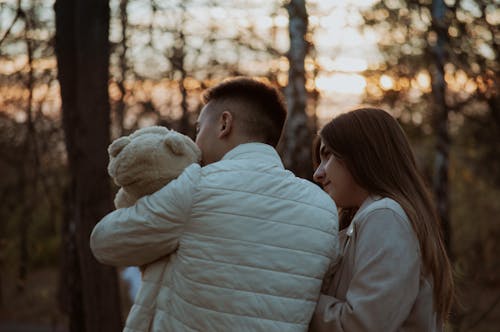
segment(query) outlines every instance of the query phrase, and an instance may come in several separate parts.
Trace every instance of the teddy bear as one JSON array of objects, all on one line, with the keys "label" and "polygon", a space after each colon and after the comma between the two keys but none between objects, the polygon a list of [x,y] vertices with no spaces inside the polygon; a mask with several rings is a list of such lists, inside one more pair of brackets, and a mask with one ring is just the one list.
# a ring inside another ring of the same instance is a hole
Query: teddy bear
[{"label": "teddy bear", "polygon": [[138,199],[146,195],[152,194],[180,175],[186,167],[193,163],[198,163],[201,158],[201,152],[197,145],[188,137],[176,131],[159,126],[150,126],[136,131],[130,135],[121,137],[112,142],[108,148],[109,157],[108,172],[114,181],[120,188],[115,197],[114,202],[116,208],[131,207]]},{"label": "teddy bear", "polygon": [[[137,200],[146,195],[152,194],[180,175],[186,167],[193,163],[198,163],[201,159],[201,152],[197,145],[187,136],[160,126],[153,126],[140,129],[128,136],[121,137],[112,142],[108,148],[109,157],[108,172],[114,181],[120,188],[115,196],[114,203],[116,208],[122,208],[132,206]],[[133,315],[129,316],[127,324],[144,326],[148,326],[154,314],[155,307],[154,300],[160,290],[162,277],[170,257],[166,256],[140,267],[140,272],[134,268],[138,274],[134,279],[140,277],[142,281],[138,292],[142,294],[142,299],[149,305],[143,308],[139,319]]]}]

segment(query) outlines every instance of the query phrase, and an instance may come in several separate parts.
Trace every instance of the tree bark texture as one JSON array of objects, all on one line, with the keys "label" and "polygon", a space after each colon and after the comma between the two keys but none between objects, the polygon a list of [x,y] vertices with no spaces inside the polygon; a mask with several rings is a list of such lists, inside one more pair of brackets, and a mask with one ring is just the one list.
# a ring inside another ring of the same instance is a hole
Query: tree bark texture
[{"label": "tree bark texture", "polygon": [[116,121],[118,128],[117,136],[121,136],[125,134],[125,123],[126,109],[125,98],[127,91],[125,84],[127,73],[129,69],[127,59],[127,52],[128,48],[127,44],[128,40],[127,35],[128,19],[127,8],[128,4],[128,0],[120,0],[119,11],[120,9],[120,24],[122,29],[121,34],[122,38],[120,42],[119,63],[120,76],[117,81],[117,85],[120,92],[120,98],[117,103],[115,110]]},{"label": "tree bark texture", "polygon": [[307,92],[305,86],[305,67],[304,63],[306,55],[308,51],[308,43],[305,38],[307,32],[308,22],[308,17],[305,0],[290,0],[286,7],[289,14],[289,26],[290,48],[287,55],[289,62],[289,71],[288,84],[285,90],[285,94],[288,110],[288,116],[284,131],[282,145],[280,149],[283,157],[285,166],[292,171],[298,176],[303,178],[312,179],[312,175],[313,171],[312,166],[311,149],[312,143],[312,126],[306,112],[307,98]]},{"label": "tree bark texture", "polygon": [[449,199],[449,185],[448,181],[449,161],[450,139],[448,128],[448,118],[449,110],[445,98],[446,88],[446,84],[444,76],[444,67],[446,62],[447,28],[445,20],[446,6],[443,0],[433,0],[432,7],[432,26],[437,35],[437,41],[431,47],[434,65],[431,71],[432,89],[434,100],[434,124],[436,139],[436,150],[434,170],[433,188],[435,196],[438,212],[442,225],[443,236],[448,253],[451,258],[451,233],[449,215],[450,206]]},{"label": "tree bark texture", "polygon": [[[58,63],[58,76],[61,92],[63,115],[63,123],[70,175],[69,204],[71,208],[66,219],[67,237],[63,242],[74,241],[77,257],[66,258],[69,263],[62,266],[71,267],[76,259],[79,272],[72,269],[66,272],[71,280],[80,284],[72,286],[80,289],[69,289],[70,293],[80,291],[83,312],[79,324],[71,324],[72,328],[79,327],[78,331],[120,331],[122,327],[121,320],[118,282],[115,269],[101,265],[94,259],[89,246],[89,238],[94,225],[107,213],[112,209],[112,204],[109,178],[106,171],[108,156],[106,150],[110,140],[110,111],[108,93],[109,41],[109,5],[107,1],[91,0],[59,0],[55,2],[56,22],[56,52]],[[77,311],[70,319],[78,319]],[[66,254],[71,255],[72,251],[68,249]],[[76,304],[71,299],[68,303]]]}]

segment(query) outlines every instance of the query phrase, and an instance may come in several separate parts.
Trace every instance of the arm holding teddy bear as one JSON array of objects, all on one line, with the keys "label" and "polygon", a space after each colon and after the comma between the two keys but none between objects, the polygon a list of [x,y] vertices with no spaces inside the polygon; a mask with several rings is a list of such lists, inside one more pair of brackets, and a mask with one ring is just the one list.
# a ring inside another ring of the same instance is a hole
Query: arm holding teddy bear
[{"label": "arm holding teddy bear", "polygon": [[[190,172],[188,165],[199,162],[201,153],[196,145],[189,137],[163,127],[155,126],[141,129],[128,136],[122,137],[114,141],[108,149],[110,160],[108,167],[109,174],[120,188],[115,198],[115,205],[118,209],[105,217],[97,224],[91,235],[91,248],[96,258],[102,263],[117,266],[142,265],[150,263],[173,252],[177,248],[178,239],[191,208],[191,201],[185,198],[192,197],[193,184],[196,180],[196,172]],[[151,195],[158,191],[163,191],[163,195]],[[193,168],[200,167],[193,164]]]}]

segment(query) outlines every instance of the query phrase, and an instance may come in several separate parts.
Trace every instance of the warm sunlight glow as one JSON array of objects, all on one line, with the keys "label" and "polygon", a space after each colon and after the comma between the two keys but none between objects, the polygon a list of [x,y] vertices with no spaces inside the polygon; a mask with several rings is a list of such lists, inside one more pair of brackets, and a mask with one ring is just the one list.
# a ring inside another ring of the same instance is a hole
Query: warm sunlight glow
[{"label": "warm sunlight glow", "polygon": [[326,56],[318,57],[318,62],[323,69],[327,71],[332,71],[355,72],[362,72],[368,68],[368,64],[366,60],[361,58],[344,57],[340,57],[336,59],[332,59]]},{"label": "warm sunlight glow", "polygon": [[335,92],[349,94],[361,94],[364,90],[366,86],[366,81],[364,77],[360,75],[356,74],[346,74],[340,73],[327,76],[321,76],[317,77],[315,82],[318,89],[326,93],[331,92]]},{"label": "warm sunlight glow", "polygon": [[310,92],[314,91],[315,87],[316,89],[315,82],[313,79],[308,78],[306,81],[306,82],[305,86],[307,91]]},{"label": "warm sunlight glow", "polygon": [[191,77],[187,77],[184,81],[183,84],[185,89],[190,90],[200,89],[201,87],[201,85],[199,81]]},{"label": "warm sunlight glow", "polygon": [[355,72],[360,72],[366,70],[368,66],[367,62],[365,59],[357,58],[340,58],[334,61],[334,65],[344,71]]},{"label": "warm sunlight glow", "polygon": [[419,88],[425,91],[431,88],[431,80],[430,75],[426,72],[421,72],[417,75],[416,80],[416,82]]},{"label": "warm sunlight glow", "polygon": [[276,16],[274,20],[275,24],[277,27],[286,28],[288,25],[288,18],[285,16]]},{"label": "warm sunlight glow", "polygon": [[288,72],[289,68],[289,62],[287,58],[283,56],[281,57],[280,57],[278,65],[279,70],[283,72]]},{"label": "warm sunlight glow", "polygon": [[344,47],[350,47],[354,48],[367,43],[367,41],[361,33],[357,29],[348,27],[338,26],[338,23],[334,22],[322,27],[324,31],[328,31],[328,34],[316,34],[315,39],[317,44],[326,46],[331,45],[341,45]]},{"label": "warm sunlight glow", "polygon": [[445,73],[445,80],[450,91],[465,93],[470,94],[476,91],[478,87],[474,80],[468,77],[468,76],[463,70],[459,70],[455,71],[453,67]]},{"label": "warm sunlight glow", "polygon": [[281,87],[285,87],[288,83],[288,73],[286,72],[280,72],[279,74],[278,72],[277,79],[278,83]]},{"label": "warm sunlight glow", "polygon": [[[202,82],[201,77],[210,70],[211,62],[206,59],[213,56],[217,61],[213,71],[219,72],[217,64],[234,66],[236,72],[252,75],[264,75],[269,72],[274,73],[280,87],[287,87],[290,65],[286,55],[289,48],[289,20],[287,10],[273,2],[256,1],[240,2],[233,6],[196,1],[180,6],[176,2],[155,7],[144,1],[130,1],[127,6],[128,22],[131,26],[127,55],[131,72],[137,73],[140,79],[128,74],[125,79],[126,92],[124,96],[113,78],[109,85],[109,93],[112,103],[116,103],[122,96],[128,108],[127,113],[136,116],[125,127],[132,126],[144,110],[154,108],[160,115],[175,118],[179,115],[182,96],[179,92],[180,73],[173,71],[170,59],[162,54],[173,46],[175,32],[169,31],[171,24],[179,24],[178,30],[185,30],[186,54],[185,65],[189,76],[183,80],[183,86],[188,92],[188,99],[195,96],[196,101],[187,105],[191,109],[196,109],[198,100],[196,94],[204,88],[211,86],[221,78],[217,75]],[[320,96],[314,107],[328,116],[361,102],[367,85],[366,79],[362,76],[368,69],[381,60],[376,45],[380,38],[376,31],[367,27],[360,29],[364,22],[358,9],[367,8],[378,0],[354,0],[336,1],[310,0],[308,4],[310,28],[305,38],[314,44],[314,50],[304,63],[307,92],[319,92]],[[39,108],[44,114],[60,112],[59,86],[56,82],[34,86],[32,98],[33,104],[44,104]],[[29,68],[27,55],[21,54],[14,57],[3,57],[0,62],[0,75],[26,74]],[[28,93],[26,87],[15,85],[0,91],[0,105],[11,103],[13,99],[26,101]],[[31,63],[36,77],[44,71],[55,73],[57,66],[54,55],[40,58],[37,54]],[[385,75],[376,84],[380,91],[398,88],[400,81]],[[115,13],[111,22],[110,40],[115,44],[121,41],[121,29]],[[34,30],[29,32],[29,37],[46,39],[46,31]],[[232,47],[232,40],[255,47],[255,52],[244,47]],[[119,69],[115,55],[111,60],[111,72]],[[267,42],[275,52],[270,55],[266,54]],[[110,5],[116,12],[119,1],[113,0]],[[25,115],[16,115],[18,121],[25,121]],[[0,14],[0,28],[5,29],[4,23]],[[120,73],[112,72],[112,77],[121,77]],[[199,54],[193,55],[189,52],[200,49]],[[476,89],[471,82],[467,90]],[[214,41],[210,45],[206,44],[212,37]],[[181,22],[182,17],[186,19],[185,25]],[[168,29],[169,33],[157,33]],[[498,19],[490,13],[489,18]],[[411,83],[417,85],[416,77]],[[17,0],[7,0],[14,4]],[[146,120],[153,121],[155,116]]]},{"label": "warm sunlight glow", "polygon": [[0,63],[0,74],[10,75],[22,69],[26,64],[28,60],[27,56],[25,55],[18,55],[18,56],[11,58],[13,59],[6,60],[2,59]]},{"label": "warm sunlight glow", "polygon": [[261,17],[257,18],[257,23],[260,28],[267,29],[273,26],[273,19],[270,17]]},{"label": "warm sunlight glow", "polygon": [[382,75],[380,78],[379,83],[380,81],[380,86],[385,90],[389,90],[393,88],[394,84],[392,78],[386,75]]},{"label": "warm sunlight glow", "polygon": [[15,112],[14,114],[14,118],[17,123],[24,123],[26,121],[27,117],[26,113],[24,112]]},{"label": "warm sunlight glow", "polygon": [[500,11],[497,7],[496,9],[495,6],[491,5],[492,6],[488,6],[486,10],[486,19],[488,23],[492,25],[496,25],[500,24]]},{"label": "warm sunlight glow", "polygon": [[331,29],[336,30],[340,27],[342,26],[342,22],[344,21],[345,11],[338,9],[334,9],[336,10],[332,10],[329,14],[322,17],[320,17],[319,22],[320,26],[325,29]]}]

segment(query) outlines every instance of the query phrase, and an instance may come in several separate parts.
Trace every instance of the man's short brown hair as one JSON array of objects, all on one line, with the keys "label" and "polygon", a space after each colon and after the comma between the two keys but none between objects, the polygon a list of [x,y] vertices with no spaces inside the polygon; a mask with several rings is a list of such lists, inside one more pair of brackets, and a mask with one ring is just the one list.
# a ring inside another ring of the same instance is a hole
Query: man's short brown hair
[{"label": "man's short brown hair", "polygon": [[230,102],[239,105],[237,112],[241,117],[244,129],[249,135],[256,138],[261,136],[264,144],[265,143],[276,147],[281,136],[287,113],[285,104],[282,95],[277,89],[270,85],[254,79],[243,77],[229,79],[205,91],[202,97],[203,102],[206,104],[210,102]]}]

